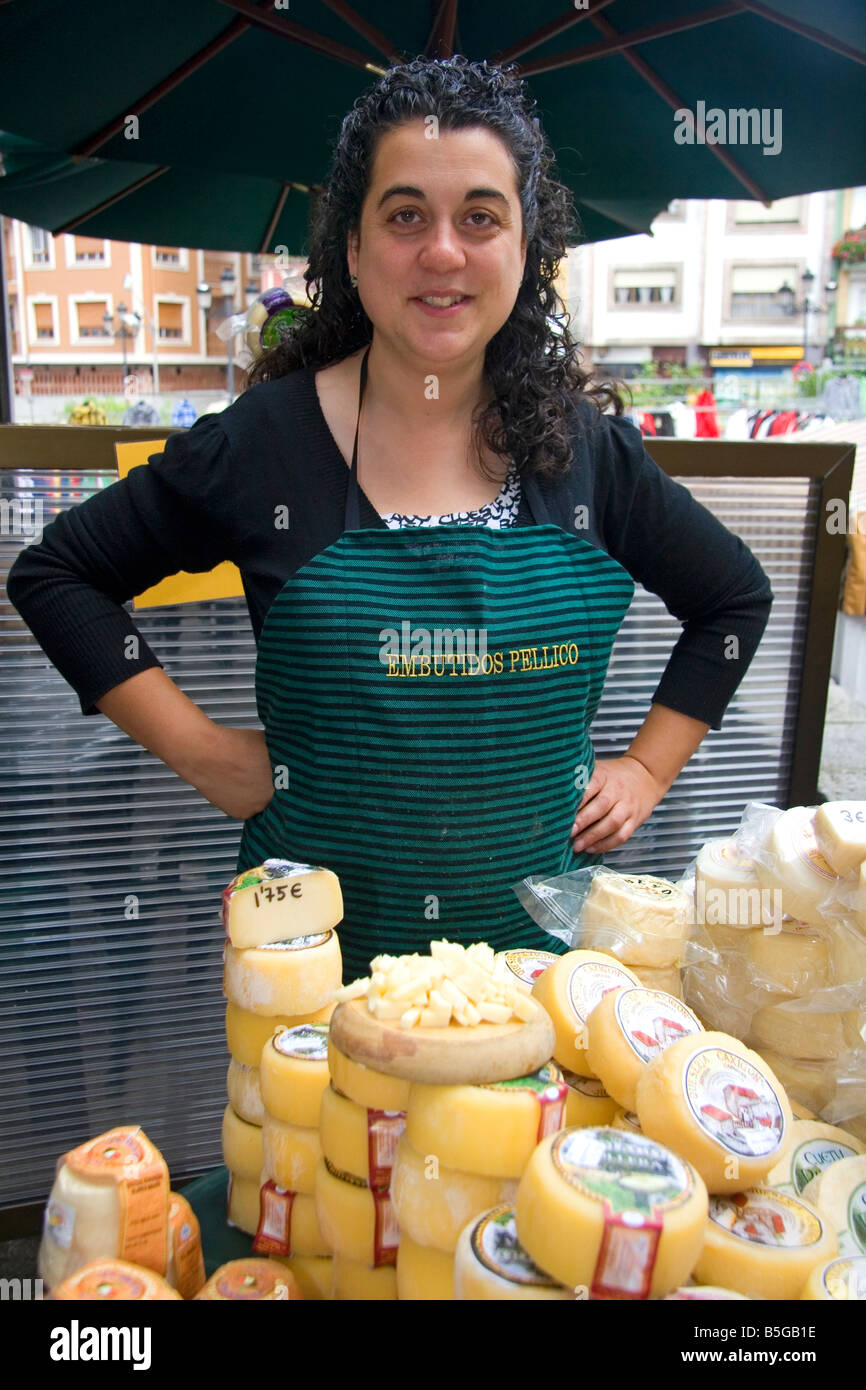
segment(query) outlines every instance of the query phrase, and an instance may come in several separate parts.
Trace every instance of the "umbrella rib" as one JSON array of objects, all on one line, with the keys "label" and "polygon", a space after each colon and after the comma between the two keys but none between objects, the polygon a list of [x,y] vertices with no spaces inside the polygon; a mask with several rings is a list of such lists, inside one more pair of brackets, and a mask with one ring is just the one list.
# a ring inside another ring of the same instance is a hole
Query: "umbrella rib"
[{"label": "umbrella rib", "polygon": [[[601,41],[536,60],[521,66],[521,74],[527,77],[569,66],[573,66],[607,56],[620,53],[628,57],[628,50],[633,46],[703,26],[737,15],[741,12],[735,0],[727,0],[723,4],[685,16],[668,20],[627,33],[620,33],[611,27],[609,36]],[[587,15],[603,33],[608,33],[601,25],[608,22],[596,18],[599,14],[600,6]]]},{"label": "umbrella rib", "polygon": [[440,59],[449,58],[454,54],[454,41],[457,13],[457,0],[440,0],[425,49],[426,56]]},{"label": "umbrella rib", "polygon": [[70,232],[87,220],[126,198],[154,180],[171,171],[168,166],[160,166],[137,180],[128,186],[89,208],[53,230],[54,235]]},{"label": "umbrella rib", "polygon": [[386,70],[374,63],[359,51],[282,17],[269,10],[260,8],[249,0],[218,0],[223,4],[248,18],[251,23],[274,33],[283,38],[309,48],[351,66],[380,75]]},{"label": "umbrella rib", "polygon": [[800,36],[826,47],[840,55],[860,64],[866,64],[866,52],[844,43],[828,34],[775,11],[758,0],[733,0],[739,8],[766,19],[770,22],[789,29]]},{"label": "umbrella rib", "polygon": [[[246,20],[236,19],[212,41],[148,91],[132,103],[136,115],[153,105],[230,44],[250,27]],[[104,125],[99,131],[80,142],[70,152],[77,155],[89,156],[122,128],[130,112],[129,104],[123,111]]]},{"label": "umbrella rib", "polygon": [[258,250],[258,254],[266,254],[288,196],[290,189],[290,185],[284,181]]},{"label": "umbrella rib", "polygon": [[400,61],[400,55],[389,38],[366,20],[343,0],[323,0],[323,3],[365,38],[391,62],[396,63]]},{"label": "umbrella rib", "polygon": [[491,57],[490,62],[497,65],[503,65],[516,59],[524,53],[589,18],[617,0],[593,0],[593,10],[569,13],[540,27],[512,45],[498,52]]},{"label": "umbrella rib", "polygon": [[[674,111],[687,109],[687,105],[641,57],[627,50],[622,55],[634,69],[648,84]],[[772,201],[767,192],[739,164],[722,146],[707,143],[706,149],[726,167],[752,196],[767,205]],[[599,30],[607,36],[616,36],[616,31],[606,19],[599,17],[592,21]]]}]

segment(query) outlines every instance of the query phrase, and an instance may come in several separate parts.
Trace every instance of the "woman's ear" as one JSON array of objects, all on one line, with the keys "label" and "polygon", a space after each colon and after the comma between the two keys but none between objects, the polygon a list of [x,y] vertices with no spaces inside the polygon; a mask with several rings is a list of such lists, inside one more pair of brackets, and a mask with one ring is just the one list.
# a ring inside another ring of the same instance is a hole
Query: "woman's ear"
[{"label": "woman's ear", "polygon": [[358,257],[359,237],[356,230],[350,230],[347,236],[347,263],[350,276],[356,276],[358,268]]}]

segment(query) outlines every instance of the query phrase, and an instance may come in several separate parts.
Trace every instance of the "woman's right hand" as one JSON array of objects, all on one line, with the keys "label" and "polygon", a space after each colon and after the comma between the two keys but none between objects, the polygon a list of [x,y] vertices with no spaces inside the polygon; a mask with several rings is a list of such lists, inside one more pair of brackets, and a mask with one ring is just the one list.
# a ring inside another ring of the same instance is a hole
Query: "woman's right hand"
[{"label": "woman's right hand", "polygon": [[274,795],[273,773],[263,730],[233,729],[213,723],[208,736],[185,777],[212,804],[232,818],[246,820],[264,809]]}]

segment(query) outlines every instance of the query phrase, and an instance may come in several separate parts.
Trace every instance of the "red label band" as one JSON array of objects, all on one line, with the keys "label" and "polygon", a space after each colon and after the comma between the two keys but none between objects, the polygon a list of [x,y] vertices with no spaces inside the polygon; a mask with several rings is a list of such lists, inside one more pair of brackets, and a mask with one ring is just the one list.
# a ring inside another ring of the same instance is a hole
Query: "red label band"
[{"label": "red label band", "polygon": [[563,1128],[568,1090],[566,1082],[552,1083],[541,1092],[535,1092],[539,1105],[539,1121],[537,1143],[545,1138]]},{"label": "red label band", "polygon": [[632,1210],[613,1213],[607,1200],[603,1203],[604,1229],[590,1292],[591,1298],[601,1300],[641,1300],[648,1299],[663,1225],[660,1215],[654,1211],[644,1213]]},{"label": "red label band", "polygon": [[406,1127],[406,1116],[404,1112],[387,1112],[380,1110],[367,1109],[369,1187],[374,1188],[389,1188],[398,1140]]},{"label": "red label band", "polygon": [[291,1216],[295,1193],[291,1191],[278,1188],[274,1182],[269,1180],[262,1185],[260,1192],[260,1221],[253,1244],[253,1252],[262,1254],[291,1255]]},{"label": "red label band", "polygon": [[371,1189],[375,1210],[374,1257],[374,1267],[396,1264],[397,1252],[400,1236],[400,1232],[388,1189]]}]

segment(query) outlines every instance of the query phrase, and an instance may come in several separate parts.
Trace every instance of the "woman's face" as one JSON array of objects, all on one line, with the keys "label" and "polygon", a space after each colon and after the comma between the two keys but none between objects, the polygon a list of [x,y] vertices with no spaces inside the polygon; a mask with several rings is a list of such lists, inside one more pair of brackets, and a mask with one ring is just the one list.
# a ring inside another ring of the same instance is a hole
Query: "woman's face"
[{"label": "woman's face", "polygon": [[358,276],[358,293],[376,334],[403,356],[444,365],[478,356],[509,317],[522,280],[526,252],[515,168],[507,148],[497,135],[483,127],[438,131],[438,138],[427,138],[430,125],[419,119],[386,132],[379,142],[361,215],[360,235],[349,235],[347,254],[350,273]]}]

